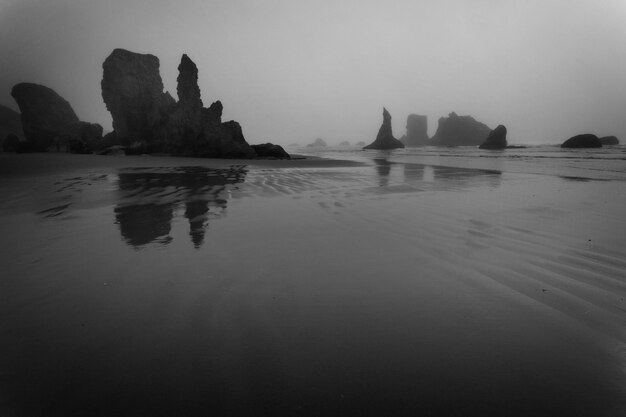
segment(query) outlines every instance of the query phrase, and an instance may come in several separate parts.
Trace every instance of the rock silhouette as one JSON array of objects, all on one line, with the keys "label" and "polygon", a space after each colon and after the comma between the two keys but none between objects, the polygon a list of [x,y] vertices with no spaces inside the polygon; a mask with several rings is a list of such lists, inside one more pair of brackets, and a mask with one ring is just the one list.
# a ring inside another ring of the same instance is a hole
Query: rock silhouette
[{"label": "rock silhouette", "polygon": [[619,143],[619,141],[617,137],[613,136],[608,136],[604,137],[600,137],[599,139],[602,145],[604,146],[606,145],[607,146],[618,145]]},{"label": "rock silhouette", "polygon": [[581,134],[570,138],[561,144],[561,148],[597,148],[602,147],[602,144],[597,136],[592,134]]},{"label": "rock silhouette", "polygon": [[281,146],[269,143],[264,143],[266,144],[250,145],[254,150],[259,158],[278,159],[291,159],[290,155],[284,150]]},{"label": "rock silhouette", "polygon": [[163,85],[159,71],[159,61],[157,57],[149,54],[139,54],[121,49],[115,49],[103,63],[103,78],[101,82],[102,96],[105,104],[112,117],[114,131],[118,139],[125,139],[135,148],[151,145],[154,126],[164,117],[167,109],[175,104],[174,99],[167,93],[163,93]]},{"label": "rock silhouette", "polygon": [[198,83],[198,69],[191,59],[184,53],[178,68],[177,89],[178,101],[174,100],[168,92],[163,92],[163,85],[159,70],[159,59],[154,55],[134,53],[123,49],[115,49],[103,63],[102,95],[108,110],[112,113],[115,134],[120,143],[126,146],[129,153],[163,152],[178,155],[226,158],[253,158],[257,156],[245,139],[240,125],[236,121],[221,122],[223,104],[217,100],[208,108],[204,108]]},{"label": "rock silhouette", "polygon": [[438,128],[431,140],[431,144],[437,146],[480,146],[491,131],[489,127],[482,123],[477,121],[471,116],[459,116],[452,111],[447,118],[441,117],[438,121]]},{"label": "rock silhouette", "polygon": [[41,85],[30,83],[19,83],[12,88],[11,94],[19,106],[21,113],[21,121],[24,135],[32,150],[41,151],[47,151],[55,142],[59,136],[67,130],[67,127],[80,121],[68,102],[51,89]]},{"label": "rock silhouette", "polygon": [[406,128],[408,133],[400,139],[403,144],[408,147],[426,146],[429,145],[429,138],[427,132],[427,116],[423,115],[411,114],[407,117],[407,121]]},{"label": "rock silhouette", "polygon": [[506,139],[507,131],[506,127],[502,125],[498,125],[494,130],[490,132],[486,139],[479,147],[481,149],[498,150],[505,149],[508,143]]},{"label": "rock silhouette", "polygon": [[8,139],[9,135],[13,135],[11,140],[13,140],[13,136],[17,137],[18,141],[24,138],[21,121],[21,117],[19,113],[8,107],[0,105],[0,141],[4,141],[3,144],[4,147],[4,142]]},{"label": "rock silhouette", "polygon": [[64,150],[77,153],[90,153],[94,143],[102,139],[102,127],[96,124],[80,121],[68,101],[63,98],[53,90],[45,86],[32,83],[19,83],[13,87],[11,93],[20,108],[22,126],[26,142],[20,144],[18,151],[35,152],[43,152],[55,147],[57,151]]},{"label": "rock silhouette", "polygon": [[385,149],[404,148],[404,144],[400,141],[398,139],[394,138],[392,133],[391,116],[387,110],[383,107],[383,122],[380,128],[377,136],[374,142],[366,146],[362,149]]}]

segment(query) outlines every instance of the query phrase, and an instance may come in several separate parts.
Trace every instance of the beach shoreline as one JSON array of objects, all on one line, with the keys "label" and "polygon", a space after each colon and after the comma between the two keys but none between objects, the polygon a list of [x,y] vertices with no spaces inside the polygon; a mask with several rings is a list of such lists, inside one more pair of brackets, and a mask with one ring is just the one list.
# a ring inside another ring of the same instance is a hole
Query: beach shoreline
[{"label": "beach shoreline", "polygon": [[86,170],[110,170],[126,168],[155,167],[198,166],[217,168],[227,168],[231,166],[247,166],[257,168],[275,168],[340,167],[359,166],[363,164],[354,161],[330,159],[312,156],[294,155],[292,159],[227,159],[150,155],[124,156],[83,155],[64,153],[34,153],[26,154],[0,153],[0,180],[4,178],[24,176],[53,175],[67,171]]},{"label": "beach shoreline", "polygon": [[124,157],[54,154],[0,156],[5,176],[0,176],[0,335],[11,342],[0,347],[0,410],[8,415],[171,415],[182,410],[193,416],[209,409],[217,415],[359,415],[375,409],[379,414],[554,416],[621,416],[626,409],[623,393],[626,385],[626,256],[625,181],[563,176],[560,168],[538,174],[476,166],[465,157],[453,163],[366,152],[356,160],[321,159],[254,161],[146,156]]}]

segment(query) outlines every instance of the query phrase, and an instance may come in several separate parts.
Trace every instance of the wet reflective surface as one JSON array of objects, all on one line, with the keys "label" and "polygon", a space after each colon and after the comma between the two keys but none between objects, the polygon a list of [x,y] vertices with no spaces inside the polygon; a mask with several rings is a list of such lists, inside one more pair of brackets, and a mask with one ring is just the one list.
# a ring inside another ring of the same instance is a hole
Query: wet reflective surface
[{"label": "wet reflective surface", "polygon": [[184,206],[184,217],[189,221],[189,235],[197,250],[202,245],[209,217],[216,217],[226,210],[227,202],[226,197],[227,191],[226,186],[244,182],[246,171],[243,167],[219,170],[198,167],[193,168],[161,169],[142,169],[126,170],[118,174],[118,202],[115,208],[116,221],[125,240],[128,244],[138,247],[158,240],[162,245],[170,242],[169,234],[175,210]]},{"label": "wet reflective surface", "polygon": [[621,416],[626,409],[626,306],[626,251],[622,196],[626,194],[626,183],[618,181],[583,181],[486,169],[448,167],[376,157],[363,167],[312,169],[254,169],[238,166],[220,170],[201,167],[127,169],[42,180],[32,184],[37,196],[23,193],[23,183],[7,184],[2,193],[0,314],[0,356],[0,416],[98,416],[247,415],[251,416],[394,415]]}]

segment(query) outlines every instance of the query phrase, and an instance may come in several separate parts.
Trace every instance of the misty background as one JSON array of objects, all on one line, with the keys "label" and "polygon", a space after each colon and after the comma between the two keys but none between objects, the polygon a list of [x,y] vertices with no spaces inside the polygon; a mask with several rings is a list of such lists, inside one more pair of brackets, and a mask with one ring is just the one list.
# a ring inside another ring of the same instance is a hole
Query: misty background
[{"label": "misty background", "polygon": [[109,132],[112,123],[101,96],[102,63],[115,47],[158,56],[165,88],[176,98],[177,67],[184,52],[199,66],[199,85],[205,106],[218,99],[224,104],[223,120],[238,120],[249,143],[309,143],[319,136],[331,144],[374,140],[382,119],[383,105],[391,112],[395,137],[403,135],[408,113],[427,114],[431,137],[437,128],[437,119],[453,111],[460,115],[470,114],[494,129],[498,123],[507,126],[511,143],[558,143],[578,133],[593,133],[599,136],[614,135],[626,141],[626,1],[620,0],[477,0],[397,1],[351,0],[215,0],[211,1],[191,0],[0,0],[0,47],[3,62],[0,66],[0,103],[18,110],[9,92],[18,81],[47,85],[69,101],[81,120],[100,123]]}]

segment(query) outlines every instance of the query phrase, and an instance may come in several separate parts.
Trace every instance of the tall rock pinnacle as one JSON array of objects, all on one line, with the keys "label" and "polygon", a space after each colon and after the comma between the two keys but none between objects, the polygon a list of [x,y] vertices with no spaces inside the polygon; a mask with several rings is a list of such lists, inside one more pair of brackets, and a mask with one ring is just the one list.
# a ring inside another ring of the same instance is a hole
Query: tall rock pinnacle
[{"label": "tall rock pinnacle", "polygon": [[201,109],[203,105],[201,98],[201,93],[198,84],[198,69],[194,62],[184,53],[178,66],[179,74],[177,80],[177,92],[180,104],[186,108]]}]

